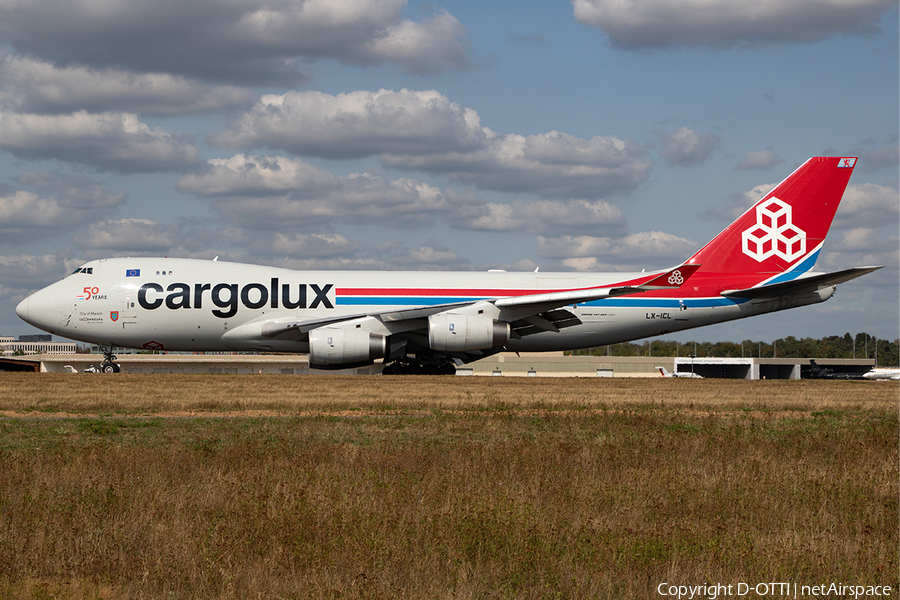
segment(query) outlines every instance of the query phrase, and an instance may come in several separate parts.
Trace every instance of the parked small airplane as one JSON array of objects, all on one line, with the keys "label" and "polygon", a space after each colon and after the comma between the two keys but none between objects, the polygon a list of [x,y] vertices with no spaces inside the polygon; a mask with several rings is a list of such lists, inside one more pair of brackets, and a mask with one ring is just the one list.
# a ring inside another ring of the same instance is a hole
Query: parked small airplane
[{"label": "parked small airplane", "polygon": [[805,163],[688,260],[671,269],[648,273],[577,273],[300,271],[225,262],[166,258],[111,258],[87,262],[67,277],[27,297],[15,308],[18,315],[33,326],[66,338],[99,344],[107,348],[103,371],[118,371],[111,352],[114,346],[155,350],[308,352],[312,368],[348,368],[384,359],[384,373],[454,373],[457,366],[503,351],[526,352],[569,350],[614,344],[826,301],[834,294],[836,286],[881,267],[859,267],[831,273],[811,273],[857,159],[819,156]]},{"label": "parked small airplane", "polygon": [[864,379],[864,373],[852,372],[837,372],[831,368],[818,365],[814,359],[810,359],[810,365],[809,378],[814,379],[834,379],[851,380]]},{"label": "parked small airplane", "polygon": [[667,378],[684,378],[703,379],[702,376],[693,372],[678,372],[678,371],[671,373],[667,371],[667,369],[661,366],[656,367],[661,372],[662,377]]}]

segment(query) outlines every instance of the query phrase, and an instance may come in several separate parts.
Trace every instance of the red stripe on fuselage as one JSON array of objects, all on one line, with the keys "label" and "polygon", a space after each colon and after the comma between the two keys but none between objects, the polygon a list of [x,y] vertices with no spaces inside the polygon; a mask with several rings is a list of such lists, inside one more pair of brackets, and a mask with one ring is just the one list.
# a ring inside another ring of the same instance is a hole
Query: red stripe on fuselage
[{"label": "red stripe on fuselage", "polygon": [[516,296],[543,293],[550,290],[486,289],[411,288],[336,288],[336,294],[346,296],[461,296],[484,297],[495,297]]}]

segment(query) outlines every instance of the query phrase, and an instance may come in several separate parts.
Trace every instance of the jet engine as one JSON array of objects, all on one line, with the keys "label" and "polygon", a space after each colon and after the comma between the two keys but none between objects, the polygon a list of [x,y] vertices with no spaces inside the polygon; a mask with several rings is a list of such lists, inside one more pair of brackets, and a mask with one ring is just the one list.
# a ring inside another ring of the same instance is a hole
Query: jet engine
[{"label": "jet engine", "polygon": [[429,316],[429,345],[434,350],[447,352],[481,350],[505,345],[509,342],[511,329],[509,323],[493,319],[489,316],[474,314],[456,314],[444,312]]},{"label": "jet engine", "polygon": [[387,338],[382,335],[371,333],[362,329],[331,326],[325,326],[314,329],[309,332],[309,354],[310,366],[314,368],[337,368],[368,364],[372,363],[376,358],[384,358],[387,354]]}]

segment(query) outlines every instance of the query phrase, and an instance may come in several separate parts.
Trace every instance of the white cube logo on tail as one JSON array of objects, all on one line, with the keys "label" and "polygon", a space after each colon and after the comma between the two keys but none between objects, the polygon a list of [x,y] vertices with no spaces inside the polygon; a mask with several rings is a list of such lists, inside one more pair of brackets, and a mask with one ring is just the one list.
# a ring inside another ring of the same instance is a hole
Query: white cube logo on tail
[{"label": "white cube logo on tail", "polygon": [[757,219],[755,225],[742,232],[742,247],[743,253],[760,263],[773,256],[777,256],[791,263],[806,254],[806,232],[792,224],[791,206],[777,198],[773,197],[756,209]]}]

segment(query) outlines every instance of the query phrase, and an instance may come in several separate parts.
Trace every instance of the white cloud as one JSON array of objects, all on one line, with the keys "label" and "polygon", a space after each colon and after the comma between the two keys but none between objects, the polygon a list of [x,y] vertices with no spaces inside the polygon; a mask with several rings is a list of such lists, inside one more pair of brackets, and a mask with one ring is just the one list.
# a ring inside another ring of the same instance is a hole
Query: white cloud
[{"label": "white cloud", "polygon": [[[16,190],[0,196],[0,243],[15,243],[30,241],[36,237],[47,237],[74,230],[79,226],[108,214],[125,202],[127,196],[124,191],[113,193],[82,175],[62,175],[46,173],[25,173],[16,178],[19,184],[35,189],[38,193],[21,190]],[[48,193],[49,197],[39,195]]]},{"label": "white cloud", "polygon": [[178,226],[158,223],[148,219],[130,219],[111,220],[93,224],[83,233],[77,235],[72,239],[76,245],[84,249],[109,251],[115,253],[131,252],[136,255],[147,253],[163,253],[177,244],[180,236]]},{"label": "white cloud", "polygon": [[309,228],[335,221],[354,223],[378,222],[393,226],[411,226],[431,223],[435,216],[448,211],[452,205],[440,190],[422,182],[411,179],[389,180],[377,173],[361,173],[338,177],[295,158],[237,155],[229,159],[208,160],[208,168],[202,173],[184,175],[178,181],[178,190],[209,198],[213,206],[228,221],[244,227],[269,229],[275,224],[283,228]]},{"label": "white cloud", "polygon": [[633,142],[612,137],[597,136],[588,140],[556,131],[528,136],[498,134],[483,126],[476,111],[453,102],[435,91],[385,90],[374,92],[359,91],[335,96],[317,92],[290,92],[285,95],[266,95],[252,110],[230,124],[228,130],[210,138],[211,145],[228,148],[254,148],[264,146],[297,154],[335,159],[377,155],[384,165],[446,176],[453,180],[490,190],[533,193],[545,196],[592,197],[634,188],[646,179],[652,164],[644,155],[644,148]]},{"label": "white cloud", "polygon": [[239,154],[227,159],[210,159],[202,172],[189,173],[180,177],[177,184],[178,190],[208,197],[240,197],[273,196],[291,192],[308,197],[313,197],[334,188],[339,183],[339,178],[331,173],[313,166],[301,160],[278,156],[273,157]]},{"label": "white cloud", "polygon": [[900,147],[896,146],[876,148],[863,152],[859,162],[859,167],[866,171],[874,171],[883,168],[891,168],[896,169],[900,160]]},{"label": "white cloud", "polygon": [[638,270],[642,268],[656,269],[676,265],[690,257],[699,247],[695,242],[667,233],[656,231],[633,233],[620,238],[585,236],[563,236],[552,238],[538,236],[538,252],[541,257],[559,259],[568,266],[577,270]]},{"label": "white cloud", "polygon": [[735,168],[739,170],[750,170],[754,169],[763,170],[768,170],[784,163],[784,160],[777,156],[772,148],[756,152],[752,151],[748,151],[743,159]]},{"label": "white cloud", "polygon": [[407,20],[397,23],[386,29],[383,36],[373,38],[363,46],[363,56],[370,56],[373,60],[391,62],[402,66],[406,72],[416,74],[430,74],[449,69],[458,69],[467,67],[465,29],[456,18],[446,12],[440,12],[433,17],[420,23]]},{"label": "white cloud", "polygon": [[703,163],[712,153],[721,140],[720,136],[713,134],[700,134],[685,126],[673,132],[660,131],[657,136],[661,145],[659,153],[669,164],[690,166]]},{"label": "white cloud", "polygon": [[391,180],[378,173],[362,173],[339,177],[297,159],[242,154],[226,159],[212,159],[204,171],[184,175],[178,181],[178,190],[207,198],[228,222],[244,227],[267,229],[276,226],[290,228],[308,228],[339,221],[350,223],[378,223],[401,227],[429,223],[441,215],[457,228],[486,231],[515,231],[552,235],[577,232],[615,234],[624,230],[625,222],[620,210],[606,201],[589,199],[520,201],[509,204],[484,203],[476,197],[444,192],[423,182],[404,178]]},{"label": "white cloud", "polygon": [[842,232],[838,245],[842,250],[849,251],[856,251],[871,252],[873,240],[877,238],[876,230],[872,228],[855,228]]},{"label": "white cloud", "polygon": [[132,113],[110,113],[92,114],[82,111],[66,115],[50,115],[24,114],[0,111],[0,148],[22,158],[35,159],[56,159],[90,166],[103,170],[126,172],[152,172],[184,169],[199,162],[198,149],[187,136],[176,135],[144,124]]},{"label": "white cloud", "polygon": [[116,69],[91,69],[81,66],[58,67],[48,62],[15,55],[7,55],[0,63],[0,99],[9,109],[26,113],[70,113],[80,110],[96,113],[112,110],[157,115],[180,115],[213,112],[250,104],[254,97],[250,90],[233,86],[215,86],[164,73],[136,74]]},{"label": "white cloud", "polygon": [[720,204],[712,205],[700,213],[700,217],[714,219],[722,222],[729,223],[733,221],[760,200],[778,184],[776,183],[767,183],[754,186],[750,191],[738,194],[734,194],[730,196],[730,201],[726,204]]},{"label": "white cloud", "polygon": [[436,240],[430,240],[418,248],[408,250],[397,248],[391,257],[393,263],[403,269],[420,270],[467,270],[471,268],[468,260],[460,257],[454,252]]},{"label": "white cloud", "polygon": [[52,194],[63,208],[71,210],[110,210],[124,203],[127,198],[127,193],[123,190],[114,193],[109,191],[101,184],[83,175],[39,172],[24,172],[16,178],[16,182],[44,194]]},{"label": "white cloud", "polygon": [[409,73],[431,73],[468,67],[465,30],[450,13],[438,12],[420,22],[402,19],[405,0],[307,0],[300,2],[281,0],[189,0],[185,1],[161,0],[71,0],[62,5],[53,0],[7,1],[0,4],[0,35],[20,52],[59,64],[73,62],[90,67],[109,68],[148,73],[171,73],[208,80],[295,85],[307,79],[305,60],[331,59],[354,65],[371,65],[390,61]]},{"label": "white cloud", "polygon": [[376,92],[360,91],[335,95],[312,91],[263,96],[253,109],[231,123],[226,131],[212,137],[209,142],[216,147],[239,149],[265,146],[271,149],[280,149],[302,156],[317,156],[329,158],[358,158],[387,152],[408,153],[435,153],[445,149],[462,151],[480,148],[491,132],[482,127],[476,111],[460,106],[434,90],[418,91],[404,89],[397,91],[383,89]]},{"label": "white cloud", "polygon": [[[835,236],[830,236],[816,265],[821,269],[831,271],[860,266],[882,266],[883,268],[859,280],[858,285],[880,288],[879,293],[888,293],[893,297],[895,311],[897,289],[900,284],[900,239],[895,235],[885,235],[881,230],[866,228],[859,228],[844,231]],[[851,292],[849,288],[839,287],[839,293]]]},{"label": "white cloud", "polygon": [[534,233],[544,235],[556,235],[583,231],[595,233],[601,232],[612,234],[624,230],[625,220],[618,208],[602,200],[577,199],[564,201],[543,200],[532,202],[519,201],[511,204],[460,205],[448,217],[451,223],[460,228],[485,231],[510,231]]},{"label": "white cloud", "polygon": [[300,257],[318,259],[354,256],[360,245],[339,234],[287,234],[266,232],[263,234],[257,234],[256,239],[248,245],[248,249],[253,255],[260,256]]},{"label": "white cloud", "polygon": [[[269,265],[298,270],[471,270],[468,260],[459,257],[433,239],[417,248],[410,249],[397,241],[365,248],[339,234],[319,234],[278,236],[271,245],[266,242],[261,232],[243,231],[236,233],[245,240],[240,250],[222,254],[220,260]],[[211,255],[207,252],[198,257],[208,259]]]},{"label": "white cloud", "polygon": [[597,197],[635,188],[646,179],[653,163],[644,157],[644,149],[633,142],[612,137],[597,136],[587,140],[556,131],[528,136],[492,134],[481,149],[465,152],[453,151],[436,154],[382,154],[380,159],[386,166],[419,170],[433,174],[446,176],[455,181],[474,185],[482,189],[507,192],[532,193],[547,197]]},{"label": "white cloud", "polygon": [[66,210],[53,199],[43,199],[34,194],[23,191],[19,191],[11,195],[0,197],[0,232],[4,243],[21,241],[28,238],[42,230],[53,230],[69,224]]},{"label": "white cloud", "polygon": [[0,287],[0,298],[6,298],[16,303],[29,294],[63,277],[69,270],[64,260],[57,256],[51,255],[14,255],[8,256],[0,255],[0,279],[3,283]]},{"label": "white cloud", "polygon": [[355,255],[347,257],[289,257],[271,261],[272,266],[297,270],[385,270],[391,266],[377,258],[361,255]]},{"label": "white cloud", "polygon": [[900,216],[900,193],[895,189],[874,184],[861,184],[859,185],[848,185],[835,218],[834,227],[842,229],[876,228],[884,226],[888,226],[895,230]]},{"label": "white cloud", "polygon": [[892,0],[734,0],[725,1],[691,0],[573,0],[574,16],[579,23],[601,29],[609,38],[613,46],[629,50],[678,46],[719,48],[777,43],[799,43],[819,41],[840,34],[860,35],[874,32],[879,18],[897,3]]}]

